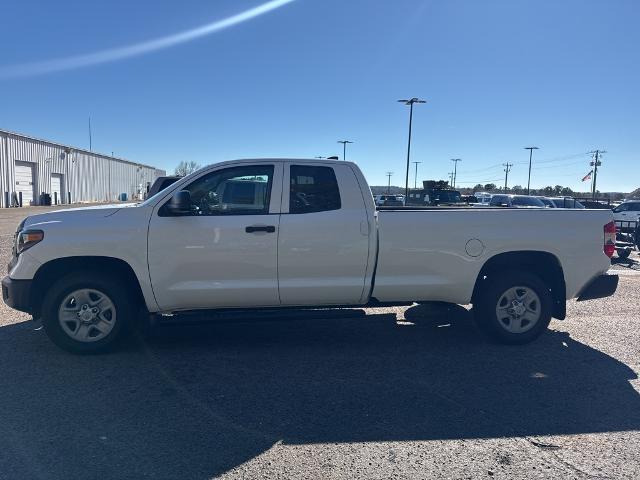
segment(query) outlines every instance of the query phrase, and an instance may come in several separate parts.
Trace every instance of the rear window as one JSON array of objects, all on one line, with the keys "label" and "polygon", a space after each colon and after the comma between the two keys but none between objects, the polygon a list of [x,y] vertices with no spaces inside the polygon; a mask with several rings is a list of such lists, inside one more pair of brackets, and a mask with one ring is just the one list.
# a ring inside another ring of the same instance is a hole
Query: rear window
[{"label": "rear window", "polygon": [[559,198],[561,199],[553,199],[551,200],[557,208],[571,208],[584,209],[585,207],[578,201],[571,198],[567,198],[565,199]]},{"label": "rear window", "polygon": [[461,202],[461,197],[459,192],[455,191],[442,191],[438,193],[439,201],[444,202],[458,203]]},{"label": "rear window", "polygon": [[531,197],[513,197],[512,202],[513,206],[521,206],[542,207],[546,206],[540,199]]},{"label": "rear window", "polygon": [[290,203],[289,212],[292,214],[298,214],[337,210],[341,208],[341,200],[337,180],[333,168],[329,167],[292,165],[290,168]]}]

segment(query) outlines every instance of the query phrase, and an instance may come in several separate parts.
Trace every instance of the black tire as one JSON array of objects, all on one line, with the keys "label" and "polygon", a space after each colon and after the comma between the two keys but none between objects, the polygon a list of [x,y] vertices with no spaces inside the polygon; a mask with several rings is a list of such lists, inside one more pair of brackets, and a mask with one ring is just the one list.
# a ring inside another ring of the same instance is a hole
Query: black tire
[{"label": "black tire", "polygon": [[624,249],[620,248],[622,249],[617,249],[617,255],[620,259],[624,259],[628,258],[631,252],[631,249]]},{"label": "black tire", "polygon": [[[45,295],[42,306],[42,321],[44,329],[49,337],[58,347],[75,354],[92,354],[105,352],[113,348],[132,321],[133,304],[124,284],[113,277],[106,275],[89,274],[88,272],[75,272],[67,275],[56,282]],[[66,332],[59,320],[59,310],[62,304],[72,293],[84,289],[94,290],[103,294],[109,299],[113,307],[108,309],[113,323],[110,327],[110,331],[101,338],[89,341],[79,341]]]},{"label": "black tire", "polygon": [[[492,274],[486,279],[487,285],[481,289],[474,307],[474,318],[479,328],[494,341],[505,344],[525,344],[534,340],[546,331],[552,316],[553,297],[549,289],[537,275],[530,273],[510,270]],[[527,330],[520,333],[511,333],[503,319],[498,318],[496,311],[499,302],[505,293],[515,287],[525,287],[535,292],[539,300],[539,319],[531,326],[526,326]]]}]

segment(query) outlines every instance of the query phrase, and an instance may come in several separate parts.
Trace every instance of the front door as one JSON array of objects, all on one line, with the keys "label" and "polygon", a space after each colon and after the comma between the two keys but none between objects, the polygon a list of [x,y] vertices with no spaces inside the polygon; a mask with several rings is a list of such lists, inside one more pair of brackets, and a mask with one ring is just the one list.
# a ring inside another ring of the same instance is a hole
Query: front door
[{"label": "front door", "polygon": [[252,306],[273,306],[279,304],[277,277],[277,239],[279,226],[282,168],[281,164],[258,163],[222,168],[205,173],[185,187],[191,194],[192,212],[188,215],[173,216],[164,207],[170,198],[164,199],[154,210],[149,226],[148,241],[148,256],[150,276],[157,303],[163,311]]}]

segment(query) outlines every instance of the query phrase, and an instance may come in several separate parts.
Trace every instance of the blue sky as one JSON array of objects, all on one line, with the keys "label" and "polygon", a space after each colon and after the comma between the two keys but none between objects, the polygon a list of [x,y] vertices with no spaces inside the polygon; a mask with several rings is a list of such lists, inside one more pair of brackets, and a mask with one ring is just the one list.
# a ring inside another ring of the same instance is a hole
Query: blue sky
[{"label": "blue sky", "polygon": [[[457,176],[463,186],[503,179],[502,162],[515,163],[508,184],[526,185],[528,153],[523,147],[537,144],[531,186],[567,185],[575,189],[589,189],[580,179],[588,170],[588,150],[607,149],[598,178],[601,191],[629,191],[640,187],[638,144],[640,137],[640,3],[635,0],[529,0],[391,0],[298,0],[234,27],[167,49],[111,63],[44,74],[0,78],[0,128],[88,148],[87,117],[92,116],[94,150],[172,170],[180,160],[194,160],[202,164],[240,157],[311,157],[341,154],[340,138],[356,142],[348,147],[347,159],[357,161],[372,184],[386,184],[385,171],[393,171],[392,184],[404,185],[408,109],[395,100],[418,95],[428,102],[415,108],[412,160],[421,161],[418,179],[446,178],[452,167],[451,158],[462,158]],[[3,5],[3,27],[0,31],[0,71],[14,65],[79,55],[139,43],[208,24],[262,4],[265,0],[147,1],[24,0]]]}]

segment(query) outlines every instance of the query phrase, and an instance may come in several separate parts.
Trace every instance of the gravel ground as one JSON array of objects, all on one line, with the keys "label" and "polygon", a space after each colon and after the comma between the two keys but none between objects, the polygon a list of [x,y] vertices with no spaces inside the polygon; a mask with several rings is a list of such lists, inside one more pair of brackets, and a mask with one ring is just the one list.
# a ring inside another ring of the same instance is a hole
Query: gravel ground
[{"label": "gravel ground", "polygon": [[[612,266],[622,274],[616,297],[569,305],[566,321],[553,321],[549,332],[533,344],[520,347],[497,346],[484,341],[474,329],[468,309],[440,304],[405,308],[329,311],[320,315],[285,313],[261,319],[240,317],[207,325],[163,327],[153,339],[132,339],[116,354],[85,357],[72,356],[55,348],[27,317],[0,304],[0,479],[102,479],[311,478],[334,479],[420,478],[587,479],[640,477],[640,307],[640,269],[637,252],[629,261]],[[8,262],[12,233],[22,216],[37,209],[0,210],[0,264]]]}]

